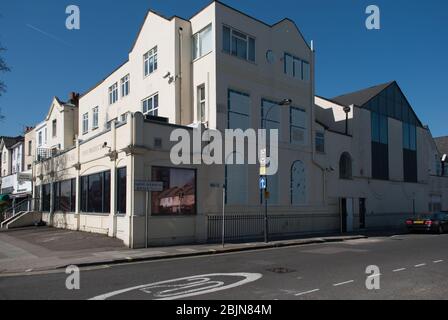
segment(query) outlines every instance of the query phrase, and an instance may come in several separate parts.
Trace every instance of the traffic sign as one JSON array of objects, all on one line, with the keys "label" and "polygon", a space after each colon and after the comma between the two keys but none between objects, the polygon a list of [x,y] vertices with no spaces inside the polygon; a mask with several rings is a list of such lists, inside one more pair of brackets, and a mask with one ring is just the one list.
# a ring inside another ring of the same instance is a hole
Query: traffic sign
[{"label": "traffic sign", "polygon": [[266,177],[260,177],[259,186],[260,186],[260,190],[265,190],[267,186],[267,182]]}]

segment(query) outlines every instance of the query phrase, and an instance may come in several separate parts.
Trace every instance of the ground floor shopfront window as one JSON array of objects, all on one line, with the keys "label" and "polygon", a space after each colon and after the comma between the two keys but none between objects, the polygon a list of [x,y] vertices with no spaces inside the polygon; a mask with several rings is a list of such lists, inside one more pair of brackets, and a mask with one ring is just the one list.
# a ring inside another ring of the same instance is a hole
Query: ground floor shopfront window
[{"label": "ground floor shopfront window", "polygon": [[181,214],[188,215],[196,214],[196,170],[190,169],[185,169],[162,167],[152,167],[152,180],[154,181],[163,182],[164,191],[160,192],[152,192],[152,197],[151,202],[153,215],[177,215]]},{"label": "ground floor shopfront window", "polygon": [[90,175],[81,177],[80,181],[81,203],[81,212],[88,213],[110,213],[110,202],[111,180],[111,175],[109,170],[104,172],[97,173]]}]

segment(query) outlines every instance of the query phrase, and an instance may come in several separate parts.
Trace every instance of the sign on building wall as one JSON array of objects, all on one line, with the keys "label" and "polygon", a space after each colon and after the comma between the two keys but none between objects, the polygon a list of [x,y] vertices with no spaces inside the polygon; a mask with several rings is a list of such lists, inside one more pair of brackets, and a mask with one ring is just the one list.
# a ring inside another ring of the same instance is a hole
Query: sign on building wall
[{"label": "sign on building wall", "polygon": [[159,192],[163,191],[163,182],[148,181],[140,180],[136,180],[134,184],[134,187],[135,191],[155,192]]}]

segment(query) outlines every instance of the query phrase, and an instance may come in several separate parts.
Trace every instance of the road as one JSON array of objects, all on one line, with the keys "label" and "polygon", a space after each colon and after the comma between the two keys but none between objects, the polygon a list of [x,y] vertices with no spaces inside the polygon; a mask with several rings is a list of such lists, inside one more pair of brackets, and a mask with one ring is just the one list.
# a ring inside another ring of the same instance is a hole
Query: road
[{"label": "road", "polygon": [[[142,299],[243,300],[254,300],[357,299],[448,299],[448,235],[423,235],[419,234],[372,238],[338,243],[330,243],[218,255],[149,262],[144,262],[82,269],[80,273],[80,290],[67,290],[66,283],[67,275],[63,272],[7,277],[0,277],[0,300],[11,299]],[[367,266],[378,266],[380,274],[366,274]],[[367,290],[366,279],[371,284],[379,284],[379,289]]]}]

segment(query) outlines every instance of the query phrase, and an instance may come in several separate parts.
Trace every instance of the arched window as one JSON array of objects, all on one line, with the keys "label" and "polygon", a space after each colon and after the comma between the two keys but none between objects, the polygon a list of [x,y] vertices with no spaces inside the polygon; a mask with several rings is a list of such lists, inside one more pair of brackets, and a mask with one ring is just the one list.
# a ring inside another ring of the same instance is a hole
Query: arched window
[{"label": "arched window", "polygon": [[301,205],[306,203],[306,176],[305,167],[302,161],[297,161],[292,164],[291,170],[291,201],[292,205]]},{"label": "arched window", "polygon": [[352,159],[349,153],[345,152],[340,156],[339,167],[340,179],[352,179]]}]

